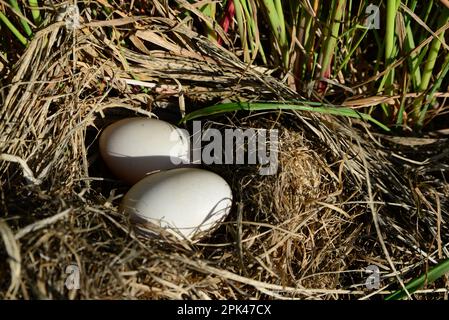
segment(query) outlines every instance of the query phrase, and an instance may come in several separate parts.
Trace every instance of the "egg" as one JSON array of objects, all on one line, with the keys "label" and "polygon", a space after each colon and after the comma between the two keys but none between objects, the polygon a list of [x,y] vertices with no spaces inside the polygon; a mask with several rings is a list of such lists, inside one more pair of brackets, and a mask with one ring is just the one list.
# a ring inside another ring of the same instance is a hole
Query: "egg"
[{"label": "egg", "polygon": [[99,140],[100,153],[106,164],[115,176],[131,184],[133,184],[142,179],[147,174],[158,170],[162,170],[185,166],[189,161],[189,152],[190,146],[188,133],[165,121],[149,118],[128,118],[116,122],[106,128],[102,133]]},{"label": "egg", "polygon": [[[147,223],[153,224],[157,229],[158,227],[170,232],[180,238],[186,238],[190,240],[198,239],[207,234],[221,221],[229,214],[232,204],[232,192],[230,186],[221,176],[206,170],[195,168],[179,168],[151,174],[140,181],[131,188],[124,197],[121,204],[121,211],[130,216],[130,221],[142,227]],[[146,234],[155,233],[150,231]]]}]

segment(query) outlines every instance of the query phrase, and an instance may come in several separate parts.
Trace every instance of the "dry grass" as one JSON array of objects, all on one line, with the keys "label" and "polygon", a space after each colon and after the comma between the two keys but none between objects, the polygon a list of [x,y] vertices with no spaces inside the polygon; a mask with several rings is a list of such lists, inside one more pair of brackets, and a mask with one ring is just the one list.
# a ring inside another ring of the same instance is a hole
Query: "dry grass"
[{"label": "dry grass", "polygon": [[[213,126],[276,128],[280,130],[280,164],[278,176],[261,177],[253,166],[215,166],[210,169],[218,172],[231,183],[236,200],[235,207],[227,220],[211,235],[194,244],[169,238],[147,239],[135,236],[125,216],[116,210],[127,187],[105,176],[95,141],[100,129],[115,119],[136,114],[147,116],[163,112],[175,117],[194,107],[234,99],[290,99],[299,97],[286,86],[269,75],[269,71],[249,67],[229,52],[200,37],[183,24],[178,25],[168,18],[128,18],[92,23],[84,12],[81,30],[66,30],[63,22],[54,23],[39,32],[3,84],[0,117],[1,182],[0,249],[0,298],[66,298],[217,299],[292,298],[315,299],[368,298],[373,292],[365,288],[366,266],[374,264],[382,270],[381,296],[396,287],[397,276],[406,281],[424,270],[438,258],[449,256],[448,197],[449,189],[444,173],[447,167],[447,141],[436,139],[443,146],[420,158],[419,147],[405,149],[395,142],[369,133],[364,124],[306,113],[278,113],[214,119]],[[65,285],[67,266],[76,264],[80,270],[80,290],[68,290]],[[434,286],[440,291],[423,293],[424,298],[447,295],[447,283],[440,281]],[[117,27],[135,45],[133,50],[118,46]],[[372,218],[377,220],[384,246],[382,246]]]}]

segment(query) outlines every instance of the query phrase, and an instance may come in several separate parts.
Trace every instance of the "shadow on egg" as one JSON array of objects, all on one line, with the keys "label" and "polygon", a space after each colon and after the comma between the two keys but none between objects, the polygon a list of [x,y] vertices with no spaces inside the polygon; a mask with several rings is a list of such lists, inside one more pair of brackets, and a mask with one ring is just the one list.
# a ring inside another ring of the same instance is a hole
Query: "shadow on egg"
[{"label": "shadow on egg", "polygon": [[149,174],[157,172],[177,168],[194,167],[190,164],[183,163],[184,159],[178,157],[164,156],[154,156],[134,157],[108,153],[108,154],[102,157],[107,158],[108,167],[114,175],[130,185],[135,184]]},{"label": "shadow on egg", "polygon": [[[200,223],[196,224],[192,221],[189,223],[176,224],[176,222],[167,220],[165,216],[157,217],[159,212],[155,212],[148,207],[143,210],[146,212],[140,212],[137,208],[142,197],[148,189],[141,192],[136,192],[132,197],[128,197],[125,204],[121,204],[120,212],[128,215],[129,220],[136,234],[146,237],[159,238],[163,235],[168,233],[180,239],[189,240],[195,242],[203,238],[217,230],[230,213],[232,206],[232,198],[227,197],[220,200],[212,207],[208,213],[198,212],[196,213],[206,216]],[[174,217],[178,214],[185,214],[185,212],[178,212],[170,215]],[[153,217],[147,215],[153,215]],[[150,206],[149,202],[147,205]]]}]

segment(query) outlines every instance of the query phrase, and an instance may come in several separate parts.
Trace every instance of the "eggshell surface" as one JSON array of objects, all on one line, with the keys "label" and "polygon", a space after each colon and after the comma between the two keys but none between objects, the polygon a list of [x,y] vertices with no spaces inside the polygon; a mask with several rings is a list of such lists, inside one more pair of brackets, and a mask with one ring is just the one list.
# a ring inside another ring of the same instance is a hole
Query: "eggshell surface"
[{"label": "eggshell surface", "polygon": [[205,234],[227,216],[232,206],[232,192],[230,187],[224,179],[215,173],[205,170],[194,168],[179,168],[152,174],[146,177],[133,186],[122,200],[121,210],[128,214],[131,221],[143,222],[143,221],[152,223],[167,230],[181,238],[194,239],[200,234]]},{"label": "eggshell surface", "polygon": [[148,174],[157,170],[164,170],[184,166],[189,162],[189,136],[186,131],[182,130],[167,122],[150,118],[128,118],[116,122],[109,126],[102,132],[99,142],[101,155],[107,165],[114,175],[130,184],[133,184],[140,180]]}]

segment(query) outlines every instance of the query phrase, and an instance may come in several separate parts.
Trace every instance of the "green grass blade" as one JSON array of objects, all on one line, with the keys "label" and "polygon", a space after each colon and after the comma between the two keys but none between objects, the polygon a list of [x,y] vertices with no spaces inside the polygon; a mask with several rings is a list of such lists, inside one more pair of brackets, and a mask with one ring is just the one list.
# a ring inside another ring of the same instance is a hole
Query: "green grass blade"
[{"label": "green grass blade", "polygon": [[315,38],[314,36],[315,32],[314,27],[314,20],[310,13],[299,5],[298,12],[298,23],[297,21],[298,28],[297,41],[303,44],[304,48],[304,52],[298,49],[295,64],[295,68],[294,72],[295,76],[298,80],[303,80],[310,81],[314,72],[310,70],[312,69],[311,62],[313,60],[314,42]]},{"label": "green grass blade", "polygon": [[418,126],[419,128],[423,126],[426,114],[429,107],[434,98],[436,91],[440,89],[442,83],[449,71],[449,55],[447,55],[442,70],[438,76],[429,93],[427,97],[427,102],[426,104],[421,111],[418,121]]},{"label": "green grass blade", "polygon": [[275,0],[275,5],[279,21],[280,33],[280,42],[282,54],[283,62],[286,69],[290,68],[289,67],[289,48],[285,23],[284,14],[282,5],[281,0]]},{"label": "green grass blade", "polygon": [[[401,2],[400,0],[387,0],[386,30],[385,35],[385,67],[388,68],[394,60],[397,49],[395,46],[395,40],[396,18],[397,12]],[[392,69],[387,72],[382,80],[380,87],[380,91],[385,87],[385,95],[393,95],[393,88],[395,75],[395,71],[396,70]],[[386,104],[382,104],[384,115],[388,117],[390,114],[389,106]]]},{"label": "green grass blade", "polygon": [[[438,56],[444,37],[445,31],[432,41],[426,63],[423,70],[419,91],[423,92],[427,90],[430,84],[431,79],[434,73],[435,64],[436,64]],[[413,105],[414,117],[418,122],[418,126],[422,119],[422,99],[416,99]],[[439,19],[438,25],[441,26],[449,22],[449,10],[444,10]]]},{"label": "green grass blade", "polygon": [[[426,90],[430,82],[438,55],[442,42],[444,38],[444,32],[440,34],[439,38],[434,39],[432,42],[426,64],[423,71],[421,84],[420,89],[422,91]],[[440,21],[439,26],[443,26],[445,24],[449,22],[449,10],[445,10],[441,17]]]},{"label": "green grass blade", "polygon": [[352,57],[353,59],[353,56],[355,52],[360,46],[362,42],[365,38],[370,30],[369,29],[362,26],[357,26],[353,29],[364,29],[364,33],[361,36],[357,41],[346,57],[344,59],[338,68],[334,72],[334,76],[335,76],[343,69],[344,69],[349,62]]},{"label": "green grass blade", "polygon": [[[32,31],[28,23],[25,18],[20,18],[20,21],[27,36],[31,36],[32,35]],[[21,10],[17,1],[15,0],[10,0],[11,8],[12,6],[13,10],[19,14],[22,14]]]},{"label": "green grass blade", "polygon": [[387,11],[386,24],[385,47],[385,61],[388,65],[394,57],[393,55],[395,43],[396,14],[400,3],[400,1],[396,0],[387,0]]},{"label": "green grass blade", "polygon": [[[413,85],[415,89],[419,88],[421,81],[421,75],[420,66],[418,62],[418,53],[414,53],[410,55],[409,62],[410,66],[409,66],[412,79]],[[409,25],[407,26],[406,27],[406,31],[405,48],[407,52],[411,51],[416,48],[415,44],[411,27]]]},{"label": "green grass blade", "polygon": [[[433,268],[427,273],[420,276],[412,281],[406,285],[406,288],[409,293],[412,293],[423,287],[426,284],[430,284],[437,280],[445,274],[449,272],[449,259],[446,259]],[[402,289],[397,291],[390,295],[385,298],[385,300],[398,300],[403,298],[407,296],[406,292]]]},{"label": "green grass blade", "polygon": [[187,114],[180,122],[183,123],[197,118],[230,112],[237,111],[257,111],[292,110],[314,112],[325,114],[355,118],[357,118],[374,123],[385,131],[391,131],[388,127],[378,121],[367,114],[361,113],[351,108],[328,105],[320,103],[307,102],[299,103],[301,102],[289,103],[267,102],[256,102],[252,103],[248,102],[237,102],[233,103],[229,103],[219,104],[204,108]]},{"label": "green grass blade", "polygon": [[245,0],[241,2],[242,6],[248,26],[248,37],[249,43],[251,50],[251,61],[255,60],[258,54],[259,54],[264,64],[267,64],[267,60],[260,40],[260,35],[259,33],[257,17],[255,13],[257,10],[255,3],[252,0],[248,1]]},{"label": "green grass blade", "polygon": [[29,4],[31,8],[31,11],[33,19],[36,25],[40,25],[42,21],[39,9],[38,8],[38,1],[36,0],[29,0]]},{"label": "green grass blade", "polygon": [[[409,68],[414,90],[416,90],[419,88],[421,81],[421,75],[420,66],[418,62],[418,52],[414,52],[416,53],[411,54],[409,59]],[[405,51],[409,52],[416,48],[413,31],[411,27],[411,21],[412,21],[411,17],[407,15],[405,16],[406,36],[404,46],[405,44]],[[413,0],[410,6],[410,11],[415,12],[418,0]]]},{"label": "green grass blade", "polygon": [[244,62],[249,63],[251,59],[250,56],[249,46],[248,43],[249,27],[244,16],[244,10],[242,5],[241,0],[234,0],[235,14],[236,19],[238,27],[238,30],[242,47],[243,53]]},{"label": "green grass blade", "polygon": [[[202,13],[213,20],[215,20],[216,10],[216,3],[209,3],[200,8],[200,10]],[[205,22],[204,25],[207,36],[210,40],[212,40],[216,41],[217,39],[216,33],[212,24]]]},{"label": "green grass blade", "polygon": [[0,19],[10,30],[19,41],[25,46],[27,45],[28,41],[20,32],[9,19],[5,16],[3,12],[0,11]]},{"label": "green grass blade", "polygon": [[338,0],[333,9],[332,16],[332,21],[330,29],[328,34],[326,40],[322,55],[323,55],[321,74],[322,77],[324,77],[326,72],[330,67],[332,59],[335,53],[335,49],[337,44],[341,22],[345,8],[346,0]]},{"label": "green grass blade", "polygon": [[288,57],[289,59],[288,51],[289,49],[285,27],[285,23],[282,8],[280,8],[281,12],[278,12],[276,6],[275,2],[272,0],[262,0],[267,14],[271,29],[279,46],[281,53],[283,61],[284,67],[288,69]]}]

